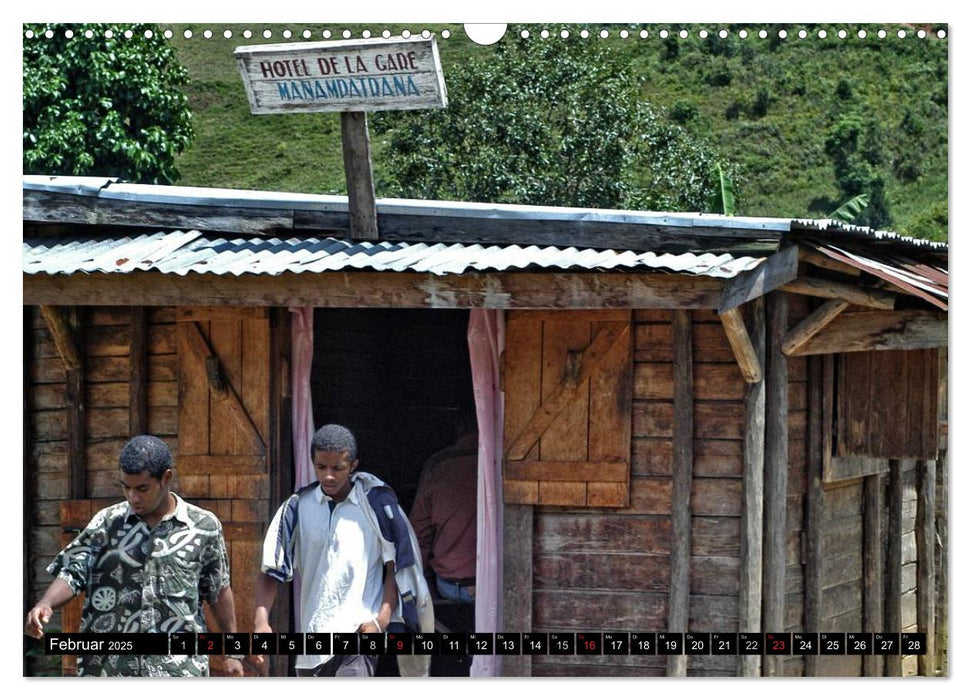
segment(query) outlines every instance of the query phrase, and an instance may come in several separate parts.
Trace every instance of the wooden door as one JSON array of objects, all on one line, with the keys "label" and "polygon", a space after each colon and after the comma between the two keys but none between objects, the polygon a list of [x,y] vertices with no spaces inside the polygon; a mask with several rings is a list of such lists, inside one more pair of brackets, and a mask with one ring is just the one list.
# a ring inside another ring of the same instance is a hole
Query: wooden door
[{"label": "wooden door", "polygon": [[508,313],[504,365],[505,422],[504,496],[506,503],[587,506],[627,506],[629,498],[632,372],[631,312],[630,311],[515,311]]},{"label": "wooden door", "polygon": [[[216,513],[222,523],[229,555],[238,631],[252,629],[254,582],[259,569],[263,534],[268,521],[270,490],[270,324],[267,309],[226,307],[206,308],[177,308],[177,324],[179,363],[179,453],[177,467],[180,495]],[[222,669],[222,657],[213,657],[212,674],[218,676]],[[217,630],[212,617],[208,618],[210,629]]]}]

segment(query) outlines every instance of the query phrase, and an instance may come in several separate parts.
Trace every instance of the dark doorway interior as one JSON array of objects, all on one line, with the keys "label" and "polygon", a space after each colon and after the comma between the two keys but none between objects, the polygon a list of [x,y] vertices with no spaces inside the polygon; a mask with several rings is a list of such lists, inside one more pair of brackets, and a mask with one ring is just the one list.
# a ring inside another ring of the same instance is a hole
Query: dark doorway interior
[{"label": "dark doorway interior", "polygon": [[311,382],[315,426],[336,422],[349,427],[358,438],[360,467],[392,485],[405,511],[410,511],[422,465],[429,456],[453,443],[458,415],[474,406],[467,338],[469,314],[466,310],[316,309],[314,319],[314,357]]}]

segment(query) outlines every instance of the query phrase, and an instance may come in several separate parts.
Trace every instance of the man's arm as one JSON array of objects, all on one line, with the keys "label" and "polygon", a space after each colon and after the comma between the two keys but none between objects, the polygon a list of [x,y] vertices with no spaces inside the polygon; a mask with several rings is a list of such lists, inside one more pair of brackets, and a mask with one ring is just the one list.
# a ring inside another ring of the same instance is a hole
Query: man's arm
[{"label": "man's arm", "polygon": [[[220,590],[217,600],[210,606],[220,631],[224,633],[236,633],[236,621],[233,591],[229,585]],[[225,668],[228,676],[243,676],[242,664],[239,659],[227,658]]]},{"label": "man's arm", "polygon": [[27,614],[25,626],[25,633],[31,637],[39,639],[44,636],[43,625],[49,622],[54,610],[58,609],[71,600],[75,594],[69,585],[62,578],[55,578],[49,586],[42,597]]},{"label": "man's arm", "polygon": [[[269,614],[275,600],[278,591],[284,584],[262,572],[257,577],[254,596],[255,608],[253,629],[254,633],[269,633],[273,631],[269,621]],[[264,675],[267,673],[267,659],[262,655],[254,655],[253,660]]]},{"label": "man's arm", "polygon": [[361,624],[357,630],[361,633],[385,632],[398,603],[398,590],[395,578],[395,565],[392,560],[385,564],[382,604],[376,620],[379,627],[375,627],[374,621],[368,621]]}]

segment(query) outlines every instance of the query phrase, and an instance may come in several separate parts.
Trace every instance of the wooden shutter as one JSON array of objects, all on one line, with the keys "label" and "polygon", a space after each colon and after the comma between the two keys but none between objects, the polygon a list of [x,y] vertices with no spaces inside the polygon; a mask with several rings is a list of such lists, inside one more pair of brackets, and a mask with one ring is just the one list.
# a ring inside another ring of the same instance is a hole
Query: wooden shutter
[{"label": "wooden shutter", "polygon": [[632,372],[631,312],[627,311],[510,311],[507,316],[504,379],[505,406],[504,495],[506,503],[582,506],[627,506],[629,497]]},{"label": "wooden shutter", "polygon": [[939,392],[940,388],[939,353],[937,349],[860,352],[837,355],[834,400],[834,434],[832,455],[824,460],[824,481],[834,481],[885,472],[889,469],[886,459],[936,459],[939,440]]},{"label": "wooden shutter", "polygon": [[[266,308],[215,307],[211,308],[185,307],[176,309],[179,365],[179,454],[177,466],[180,493],[190,501],[215,512],[222,523],[229,556],[238,630],[251,629],[254,611],[254,583],[259,567],[263,536],[270,508],[269,440],[270,430],[270,323]],[[214,657],[211,663],[213,676],[222,674],[222,657]],[[209,629],[217,627],[206,606]]]}]

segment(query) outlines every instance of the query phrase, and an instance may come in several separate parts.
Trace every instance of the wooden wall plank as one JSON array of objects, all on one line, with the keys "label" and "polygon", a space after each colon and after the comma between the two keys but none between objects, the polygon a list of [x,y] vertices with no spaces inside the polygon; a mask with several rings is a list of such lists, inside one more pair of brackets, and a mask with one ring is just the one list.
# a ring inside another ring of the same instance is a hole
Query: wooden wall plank
[{"label": "wooden wall plank", "polygon": [[[888,515],[886,565],[884,611],[885,628],[889,632],[902,632],[901,584],[902,554],[902,512],[903,490],[902,465],[900,460],[890,460],[890,468],[888,494]],[[890,676],[902,676],[901,655],[892,655],[885,658],[885,675]]]},{"label": "wooden wall plank", "polygon": [[931,676],[935,675],[936,645],[936,634],[935,603],[937,598],[934,553],[936,535],[935,508],[936,461],[932,460],[920,460],[918,464],[918,481],[917,520],[915,524],[917,548],[917,625],[919,630],[927,634],[927,653],[918,656],[918,675]]},{"label": "wooden wall plank", "polygon": [[[690,589],[691,513],[694,420],[692,344],[691,340],[692,320],[686,311],[676,311],[672,319],[675,367],[673,399],[675,419],[673,429],[672,520],[671,584],[667,630],[674,632],[687,631],[690,612],[689,593]],[[675,655],[668,658],[667,676],[685,676],[687,671],[687,655]]]},{"label": "wooden wall plank", "polygon": [[[516,505],[507,503],[503,510],[503,603],[500,629],[504,631],[531,631],[534,624],[543,624],[541,619],[534,620],[533,557],[534,508],[529,505]],[[502,675],[508,677],[526,677],[531,675],[531,658],[527,655],[507,657],[503,658]],[[544,606],[538,602],[536,610],[539,614],[544,610]]]},{"label": "wooden wall plank", "polygon": [[[513,401],[507,401],[504,416],[504,434],[511,439],[525,428],[530,418],[537,410],[541,402],[542,322],[524,314],[508,313],[507,318],[507,343],[503,358],[503,384],[506,395],[518,397]],[[504,482],[504,497],[507,503],[538,503],[538,481],[531,484]],[[539,457],[539,446],[535,444],[523,458],[533,461]]]},{"label": "wooden wall plank", "polygon": [[[884,489],[883,478],[879,476],[870,476],[865,479],[864,490],[864,592],[864,632],[883,632],[883,601],[884,597],[882,537],[883,531],[883,501],[882,496]],[[863,666],[865,676],[883,676],[882,660],[877,654],[864,659]]]},{"label": "wooden wall plank", "polygon": [[[177,331],[179,342],[179,451],[180,455],[206,455],[210,453],[210,426],[209,389],[205,366],[202,360],[191,348],[190,329],[188,324],[177,324]],[[199,323],[199,331],[205,336],[208,332],[207,323]]]}]

